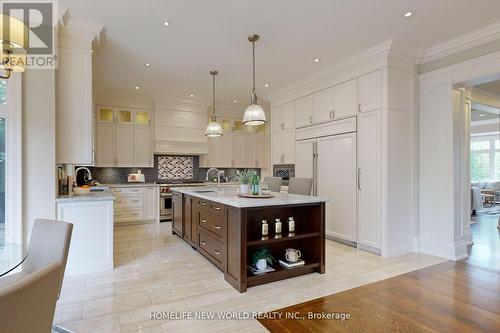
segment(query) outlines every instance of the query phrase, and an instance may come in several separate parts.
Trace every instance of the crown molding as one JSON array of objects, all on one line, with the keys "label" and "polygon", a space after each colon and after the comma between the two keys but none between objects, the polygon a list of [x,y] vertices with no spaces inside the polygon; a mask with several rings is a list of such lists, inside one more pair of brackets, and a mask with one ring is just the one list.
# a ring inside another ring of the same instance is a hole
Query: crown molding
[{"label": "crown molding", "polygon": [[499,39],[500,39],[500,23],[495,23],[480,29],[432,46],[426,49],[423,53],[419,64],[422,64],[455,54],[462,51]]}]

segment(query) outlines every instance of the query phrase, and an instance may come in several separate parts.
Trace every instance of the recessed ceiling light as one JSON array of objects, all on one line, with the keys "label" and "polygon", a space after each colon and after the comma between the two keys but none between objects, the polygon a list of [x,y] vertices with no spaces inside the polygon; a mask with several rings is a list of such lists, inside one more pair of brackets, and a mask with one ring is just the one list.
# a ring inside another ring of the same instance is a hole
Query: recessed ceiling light
[{"label": "recessed ceiling light", "polygon": [[408,11],[406,12],[405,12],[403,16],[406,18],[408,18],[412,16],[413,16],[413,12],[412,11]]},{"label": "recessed ceiling light", "polygon": [[267,83],[263,86],[267,87],[271,86]]},{"label": "recessed ceiling light", "polygon": [[234,99],[236,100],[233,100],[233,103],[236,103],[234,104],[238,103],[238,100]]},{"label": "recessed ceiling light", "polygon": [[486,115],[484,114],[479,114],[480,117],[484,117]]},{"label": "recessed ceiling light", "polygon": [[171,25],[170,24],[168,21],[164,21],[163,24],[163,26],[167,27]]},{"label": "recessed ceiling light", "polygon": [[191,97],[192,98],[196,96],[192,93],[188,95],[190,96],[188,97]]},{"label": "recessed ceiling light", "polygon": [[150,67],[150,63],[145,63],[145,67]]},{"label": "recessed ceiling light", "polygon": [[315,63],[319,63],[320,61],[320,59],[319,58],[315,58],[314,61]]},{"label": "recessed ceiling light", "polygon": [[138,90],[140,89],[139,86],[135,86],[135,89]]}]

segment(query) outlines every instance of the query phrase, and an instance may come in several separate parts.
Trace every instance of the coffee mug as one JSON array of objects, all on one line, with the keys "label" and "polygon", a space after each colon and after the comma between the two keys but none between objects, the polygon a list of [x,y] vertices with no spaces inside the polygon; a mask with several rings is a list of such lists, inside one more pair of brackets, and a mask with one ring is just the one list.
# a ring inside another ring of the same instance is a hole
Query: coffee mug
[{"label": "coffee mug", "polygon": [[286,250],[286,252],[285,257],[287,261],[292,262],[297,262],[301,256],[301,252],[300,251],[295,249],[290,248]]}]

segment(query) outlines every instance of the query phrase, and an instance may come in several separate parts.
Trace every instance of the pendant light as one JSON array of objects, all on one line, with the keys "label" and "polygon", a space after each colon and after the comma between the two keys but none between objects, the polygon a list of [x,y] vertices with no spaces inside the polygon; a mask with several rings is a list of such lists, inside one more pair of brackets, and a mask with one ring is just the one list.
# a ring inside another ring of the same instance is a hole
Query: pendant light
[{"label": "pendant light", "polygon": [[250,99],[251,103],[247,108],[244,113],[243,120],[243,124],[251,126],[256,126],[264,124],[267,122],[265,113],[262,107],[257,104],[257,98],[255,90],[255,42],[259,39],[259,35],[253,34],[248,37],[248,39],[252,44],[253,69],[253,87],[252,94]]},{"label": "pendant light", "polygon": [[210,71],[210,75],[212,75],[213,87],[213,96],[212,113],[211,120],[207,126],[205,133],[205,136],[210,137],[219,137],[223,135],[222,127],[221,126],[216,120],[215,99],[215,77],[218,73],[218,71],[212,70],[214,71]]}]

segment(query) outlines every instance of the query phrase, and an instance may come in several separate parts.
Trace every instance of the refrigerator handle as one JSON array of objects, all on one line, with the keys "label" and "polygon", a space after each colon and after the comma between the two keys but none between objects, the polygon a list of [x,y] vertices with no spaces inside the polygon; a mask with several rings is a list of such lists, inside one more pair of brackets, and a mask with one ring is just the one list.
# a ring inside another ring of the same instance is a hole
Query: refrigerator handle
[{"label": "refrigerator handle", "polygon": [[316,196],[318,195],[318,188],[317,190],[318,184],[318,152],[317,141],[313,141],[313,195]]},{"label": "refrigerator handle", "polygon": [[357,186],[359,191],[361,191],[361,167],[358,167],[357,182]]}]

